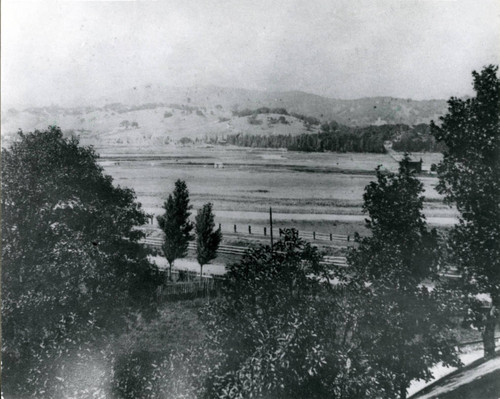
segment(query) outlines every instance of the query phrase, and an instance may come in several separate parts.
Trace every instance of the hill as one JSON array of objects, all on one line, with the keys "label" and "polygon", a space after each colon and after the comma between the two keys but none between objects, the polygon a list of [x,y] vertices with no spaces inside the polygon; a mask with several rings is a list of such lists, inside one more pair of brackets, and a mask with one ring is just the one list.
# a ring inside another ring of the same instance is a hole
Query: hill
[{"label": "hill", "polygon": [[110,146],[151,146],[166,145],[184,139],[189,139],[193,141],[221,139],[231,134],[272,135],[296,135],[308,132],[316,132],[320,126],[312,126],[303,120],[293,116],[270,113],[247,116],[238,116],[220,106],[211,108],[180,104],[151,103],[135,106],[114,103],[100,107],[63,108],[59,107],[31,108],[20,111],[11,109],[2,114],[2,132],[3,146],[13,140],[18,129],[26,130],[43,129],[52,124],[60,126],[66,134],[79,136],[83,145],[91,144],[99,148]]},{"label": "hill", "polygon": [[218,105],[230,110],[255,109],[260,107],[285,108],[291,113],[298,113],[318,118],[324,121],[334,120],[339,123],[351,126],[365,126],[375,124],[397,124],[401,123],[412,125],[422,123],[427,123],[432,119],[436,119],[445,112],[447,108],[445,100],[429,100],[419,101],[388,97],[363,98],[352,100],[343,100],[324,97],[299,91],[272,92],[209,86],[182,88],[163,87],[159,85],[149,85],[117,92],[104,98],[99,99],[98,103],[104,104],[112,102],[117,102],[136,105],[155,102],[168,102],[188,103],[208,107]]},{"label": "hill", "polygon": [[[427,123],[432,119],[436,119],[446,111],[446,102],[442,100],[416,101],[382,97],[353,100],[337,100],[297,91],[283,92],[269,92],[215,87],[175,88],[148,85],[119,91],[104,98],[96,99],[92,104],[75,107],[52,106],[48,107],[31,107],[20,109],[10,108],[2,110],[2,139],[4,147],[13,139],[18,129],[27,131],[45,128],[49,125],[58,125],[68,134],[79,135],[83,144],[92,144],[99,148],[111,146],[147,147],[163,146],[186,137],[194,141],[202,139],[222,139],[228,135],[240,134],[263,135],[295,135],[319,132],[319,122],[334,120],[345,126],[361,126],[405,123],[409,125]],[[264,107],[270,108],[265,112],[251,112]],[[287,110],[285,115],[278,110]]]}]

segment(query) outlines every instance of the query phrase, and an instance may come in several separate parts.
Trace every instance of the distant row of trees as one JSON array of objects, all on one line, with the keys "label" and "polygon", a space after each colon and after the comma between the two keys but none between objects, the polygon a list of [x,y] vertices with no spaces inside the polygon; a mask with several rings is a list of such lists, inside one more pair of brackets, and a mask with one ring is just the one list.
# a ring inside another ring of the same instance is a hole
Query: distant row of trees
[{"label": "distant row of trees", "polygon": [[134,121],[130,122],[127,120],[123,120],[119,125],[120,127],[124,127],[125,129],[134,128],[139,128],[139,126],[138,122]]},{"label": "distant row of trees", "polygon": [[385,153],[384,140],[380,136],[367,133],[361,135],[345,133],[334,134],[330,133],[309,133],[311,134],[289,135],[256,135],[246,134],[228,135],[226,139],[228,144],[245,147],[266,148],[285,148],[292,151],[317,152],[331,151],[340,152],[360,152]]},{"label": "distant row of trees", "polygon": [[404,152],[443,152],[446,148],[445,143],[437,141],[431,131],[431,126],[426,124],[415,125],[414,127],[403,132],[396,138],[392,140],[393,142],[392,148],[397,151]]},{"label": "distant row of trees", "polygon": [[[411,126],[402,124],[361,127],[350,127],[333,122],[321,124],[320,133],[314,133],[294,135],[271,135],[237,134],[227,135],[227,143],[238,146],[261,148],[284,148],[295,151],[316,152],[332,151],[337,152],[361,152],[382,153],[386,151],[384,145],[384,141],[392,141],[394,150],[404,152],[436,152],[445,150],[445,143],[438,143],[431,133],[430,125],[422,124]],[[244,110],[238,114],[245,115],[249,114],[249,123],[255,124],[263,122],[256,119],[257,111]],[[282,114],[289,115],[285,110],[281,110]]]},{"label": "distant row of trees", "polygon": [[314,117],[308,116],[301,114],[292,112],[290,113],[284,108],[276,108],[262,107],[255,110],[245,109],[240,111],[236,110],[232,111],[233,116],[242,117],[250,117],[255,119],[257,115],[262,114],[277,114],[283,116],[291,116],[303,121],[306,127],[308,127],[320,125],[320,120]]}]

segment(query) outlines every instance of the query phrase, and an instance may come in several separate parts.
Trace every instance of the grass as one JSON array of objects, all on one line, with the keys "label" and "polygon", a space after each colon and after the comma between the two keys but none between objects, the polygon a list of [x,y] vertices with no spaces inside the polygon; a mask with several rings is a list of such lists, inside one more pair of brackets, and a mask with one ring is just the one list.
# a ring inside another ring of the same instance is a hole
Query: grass
[{"label": "grass", "polygon": [[[182,179],[187,183],[194,211],[207,202],[213,202],[216,223],[246,225],[250,224],[261,230],[265,224],[256,220],[247,220],[242,216],[224,216],[224,211],[240,212],[245,211],[265,213],[272,207],[275,213],[328,214],[360,214],[365,186],[374,179],[374,169],[378,164],[389,170],[396,171],[399,164],[388,154],[330,153],[307,153],[222,147],[205,148],[195,147],[173,148],[167,152],[152,154],[109,155],[101,160],[106,172],[112,175],[117,183],[134,189],[145,210],[156,215],[162,213],[162,205],[173,189],[175,180]],[[284,222],[282,227],[296,227],[300,230],[339,234],[352,234],[356,231],[363,235],[363,223],[334,224],[311,220],[310,223],[303,221]],[[430,209],[437,215],[449,213],[448,208],[441,206],[441,198],[433,187],[438,183],[435,177],[423,176],[422,180],[426,190],[426,208]],[[436,154],[424,154],[424,168],[429,168],[431,162],[436,163],[440,156]],[[213,169],[214,162],[223,162],[224,169]]]}]

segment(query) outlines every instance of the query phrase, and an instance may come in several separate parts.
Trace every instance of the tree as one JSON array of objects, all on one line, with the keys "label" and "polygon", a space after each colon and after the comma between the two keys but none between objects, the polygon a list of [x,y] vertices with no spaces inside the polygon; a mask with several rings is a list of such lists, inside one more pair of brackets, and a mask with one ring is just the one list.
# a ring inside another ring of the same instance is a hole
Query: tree
[{"label": "tree", "polygon": [[216,258],[218,248],[222,238],[222,234],[220,228],[215,231],[214,215],[212,211],[212,203],[208,203],[198,210],[195,223],[197,250],[197,260],[200,265],[200,278],[202,275],[203,265],[204,265]]},{"label": "tree", "polygon": [[247,252],[239,263],[229,267],[224,295],[218,301],[212,301],[203,316],[207,332],[205,347],[198,358],[208,359],[205,366],[198,366],[196,370],[204,370],[205,387],[202,397],[307,398],[322,398],[326,397],[347,398],[380,397],[381,392],[373,381],[377,371],[367,369],[353,330],[351,310],[357,298],[347,298],[342,291],[336,290],[332,284],[333,273],[330,267],[322,263],[318,250],[300,239],[294,230],[285,230],[284,238],[275,244],[273,248],[262,246]]},{"label": "tree", "polygon": [[349,268],[346,278],[347,288],[363,297],[362,306],[356,320],[364,353],[369,364],[380,372],[378,383],[385,386],[386,392],[385,397],[396,397],[405,398],[408,386],[413,379],[429,380],[432,376],[430,368],[438,362],[455,366],[459,362],[454,349],[455,340],[448,332],[452,325],[453,308],[447,306],[446,296],[438,284],[431,290],[424,284],[424,280],[437,280],[437,270],[439,255],[436,230],[428,231],[422,211],[423,203],[423,185],[413,174],[409,167],[409,159],[407,155],[400,164],[399,174],[386,174],[377,169],[377,181],[370,183],[365,189],[363,210],[368,213],[367,226],[373,235],[358,240],[359,246],[348,255]]},{"label": "tree", "polygon": [[459,212],[459,223],[454,228],[449,240],[453,255],[451,260],[458,268],[461,275],[462,288],[472,305],[474,296],[480,293],[488,293],[491,298],[491,306],[486,316],[477,315],[476,320],[483,331],[485,357],[495,356],[494,335],[500,309],[500,125],[500,81],[497,75],[498,66],[489,65],[480,72],[473,71],[473,85],[477,96],[464,100],[452,97],[448,102],[448,114],[440,118],[441,126],[432,123],[432,130],[437,140],[446,145],[443,159],[438,166],[439,183],[438,190],[449,204],[455,204]]},{"label": "tree", "polygon": [[144,234],[133,227],[146,223],[146,217],[132,190],[113,186],[111,177],[103,174],[103,169],[97,164],[98,156],[92,148],[80,146],[76,138],[64,138],[60,128],[51,127],[46,131],[20,134],[20,140],[2,151],[2,339],[4,391],[13,395],[51,397],[57,373],[68,358],[75,358],[75,352],[87,346],[91,348],[97,338],[120,326],[130,307],[141,301],[152,299],[156,281],[144,247],[138,241]]},{"label": "tree", "polygon": [[162,246],[163,251],[169,264],[169,276],[171,279],[172,271],[172,267],[175,260],[187,256],[189,242],[192,238],[191,232],[193,228],[193,224],[189,220],[190,213],[189,210],[193,208],[189,203],[189,193],[185,182],[179,179],[175,183],[174,193],[169,195],[168,199],[163,206],[165,213],[157,217],[158,222],[165,235],[165,241]]}]

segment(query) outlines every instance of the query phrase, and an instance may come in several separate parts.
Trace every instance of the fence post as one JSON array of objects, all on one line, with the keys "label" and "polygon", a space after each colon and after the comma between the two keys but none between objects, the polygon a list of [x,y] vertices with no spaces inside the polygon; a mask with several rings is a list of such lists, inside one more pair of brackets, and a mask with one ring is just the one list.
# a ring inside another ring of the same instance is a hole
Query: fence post
[{"label": "fence post", "polygon": [[282,230],[280,227],[279,229],[279,234],[280,238],[282,234]]},{"label": "fence post", "polygon": [[313,231],[313,240],[316,240],[316,232]]},{"label": "fence post", "polygon": [[221,223],[219,223],[219,230],[221,230]]},{"label": "fence post", "polygon": [[330,241],[332,241],[333,240],[332,233],[330,233]]},{"label": "fence post", "polygon": [[251,232],[251,227],[249,224],[248,229],[249,234],[253,234]]},{"label": "fence post", "polygon": [[234,233],[237,233],[237,227],[238,226],[234,225]]},{"label": "fence post", "polygon": [[348,234],[347,239],[348,243],[350,241],[350,237]]},{"label": "fence post", "polygon": [[266,236],[266,227],[264,227],[264,236]]}]

